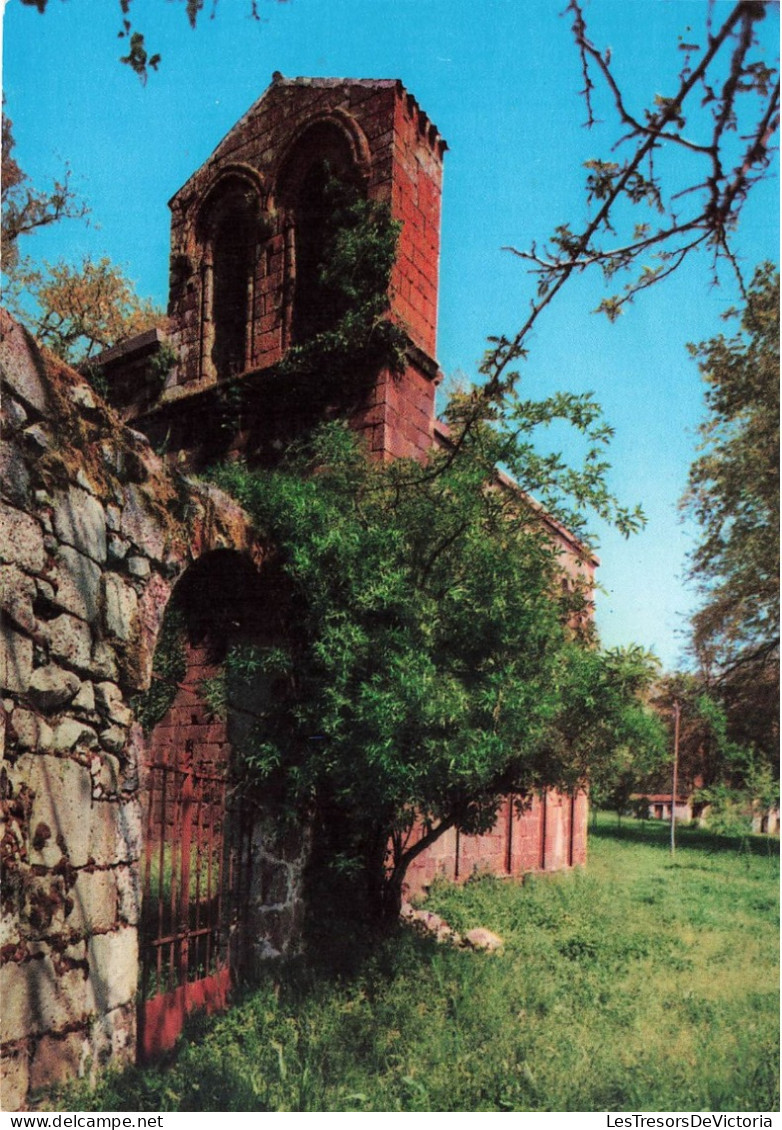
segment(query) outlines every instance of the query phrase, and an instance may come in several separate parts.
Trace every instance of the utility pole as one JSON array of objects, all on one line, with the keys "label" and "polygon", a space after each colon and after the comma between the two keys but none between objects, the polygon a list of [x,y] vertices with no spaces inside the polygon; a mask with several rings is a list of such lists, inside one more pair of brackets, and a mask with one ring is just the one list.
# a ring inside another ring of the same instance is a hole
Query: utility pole
[{"label": "utility pole", "polygon": [[671,855],[675,855],[675,810],[677,793],[678,777],[679,738],[680,732],[680,716],[681,710],[679,701],[675,701],[673,709],[674,715],[674,745],[673,768],[673,788],[671,802],[671,835],[670,839],[671,849]]}]

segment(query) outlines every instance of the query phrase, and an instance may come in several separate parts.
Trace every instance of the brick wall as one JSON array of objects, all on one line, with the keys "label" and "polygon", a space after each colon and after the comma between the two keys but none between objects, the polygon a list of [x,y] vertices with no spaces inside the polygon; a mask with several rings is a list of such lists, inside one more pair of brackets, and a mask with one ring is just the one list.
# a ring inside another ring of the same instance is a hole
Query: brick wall
[{"label": "brick wall", "polygon": [[[521,805],[512,796],[503,800],[495,826],[483,836],[468,836],[451,829],[413,860],[407,872],[405,890],[406,897],[424,894],[436,877],[462,882],[477,874],[487,874],[503,877],[520,877],[527,873],[539,871],[557,871],[586,864],[588,800],[583,791],[572,797],[550,790]],[[413,830],[411,845],[422,835],[422,828]]]},{"label": "brick wall", "polygon": [[[302,169],[320,150],[342,163],[370,199],[388,202],[402,229],[389,289],[391,316],[405,327],[412,344],[407,366],[402,375],[379,374],[363,403],[349,407],[348,414],[377,457],[425,457],[433,442],[435,388],[440,376],[435,361],[442,159],[445,145],[434,126],[398,81],[277,79],[172,199],[170,319],[170,339],[179,359],[154,410],[136,423],[169,435],[169,450],[198,463],[198,427],[187,427],[182,415],[205,416],[197,401],[224,379],[214,365],[213,270],[209,217],[225,191],[238,185],[254,201],[256,236],[247,282],[248,321],[244,360],[236,376],[251,377],[256,415],[268,411],[263,373],[283,357],[292,340],[296,271],[295,211],[292,194]],[[284,434],[290,433],[298,408],[288,398]],[[237,437],[238,449],[253,441],[246,435]]]},{"label": "brick wall", "polygon": [[[297,828],[281,833],[269,815],[245,812],[239,802],[226,809],[228,843],[225,858],[231,857],[233,872],[226,896],[234,901],[229,913],[238,928],[234,937],[233,974],[249,973],[259,959],[295,952],[301,941],[300,929],[303,916],[303,874],[309,841],[307,829]],[[233,739],[238,724],[234,718],[217,716],[207,700],[206,685],[221,676],[221,664],[215,661],[209,642],[195,644],[185,640],[185,674],[168,708],[145,742],[145,763],[191,767],[195,773],[231,780]],[[149,777],[142,785],[146,823],[159,830],[161,777]],[[240,721],[246,727],[247,716]],[[167,825],[173,819],[169,811]]]}]

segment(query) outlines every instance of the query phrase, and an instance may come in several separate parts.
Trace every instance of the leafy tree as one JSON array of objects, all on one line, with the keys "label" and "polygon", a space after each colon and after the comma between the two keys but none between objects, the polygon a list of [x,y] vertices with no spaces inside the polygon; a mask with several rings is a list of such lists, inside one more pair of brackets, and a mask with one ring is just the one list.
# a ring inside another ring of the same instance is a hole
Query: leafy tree
[{"label": "leafy tree", "polygon": [[698,788],[709,788],[731,777],[731,766],[741,752],[729,742],[725,712],[715,697],[709,694],[707,686],[700,675],[689,672],[675,672],[660,679],[654,687],[653,704],[667,732],[666,746],[670,754],[665,766],[647,776],[646,785],[653,791],[671,791],[670,763],[672,759],[675,703],[680,707],[679,742],[679,769],[678,774],[681,790],[687,794]]},{"label": "leafy tree", "polygon": [[130,280],[105,256],[96,261],[86,255],[78,269],[63,262],[35,266],[28,257],[19,254],[18,240],[40,228],[68,219],[84,219],[89,210],[70,188],[70,171],[47,192],[33,187],[13,155],[15,144],[12,121],[2,112],[2,267],[5,278],[4,299],[6,306],[26,323],[41,341],[69,363],[79,363],[101,350],[160,321],[164,315],[153,303],[138,298]]},{"label": "leafy tree", "polygon": [[740,332],[727,339],[723,334],[691,348],[705,380],[708,417],[701,427],[701,453],[692,466],[683,508],[701,526],[702,538],[691,559],[691,577],[698,583],[703,600],[693,619],[693,649],[705,676],[726,707],[733,738],[774,755],[778,738],[779,646],[779,272],[766,263],[756,273],[742,313]]},{"label": "leafy tree", "polygon": [[[17,310],[38,339],[70,364],[79,364],[120,341],[162,322],[164,313],[148,300],[140,299],[122,270],[105,257],[96,260],[86,255],[78,269],[62,261],[54,264],[45,263],[42,269],[26,263],[19,265],[15,282],[28,301]],[[29,298],[35,302],[34,312],[30,313]]]},{"label": "leafy tree", "polygon": [[[419,466],[400,459],[387,465],[370,462],[348,429],[330,424],[272,472],[232,463],[214,472],[218,481],[241,501],[276,548],[290,622],[279,643],[261,649],[236,648],[227,668],[234,672],[233,701],[246,702],[248,685],[266,679],[270,687],[260,725],[242,751],[251,781],[292,809],[313,814],[321,852],[337,870],[361,879],[374,917],[391,918],[397,913],[405,871],[411,860],[452,826],[474,834],[493,825],[502,793],[526,794],[549,785],[576,789],[620,744],[646,740],[650,732],[634,698],[639,679],[623,657],[587,649],[591,629],[579,623],[588,595],[585,585],[562,589],[556,548],[529,497],[497,481],[495,466],[512,454],[538,477],[538,461],[519,422],[536,413],[544,423],[551,409],[528,405],[500,419],[471,426],[454,460],[448,452],[433,453],[424,479]],[[589,466],[583,474],[571,468],[562,478],[604,514],[632,522],[593,481]],[[575,409],[567,416],[580,431],[598,430],[596,420],[585,425]],[[409,835],[417,816],[425,818],[424,835],[413,844]],[[451,425],[459,429],[458,404],[451,414]]]},{"label": "leafy tree", "polygon": [[579,657],[580,680],[571,691],[557,726],[571,742],[585,744],[584,764],[588,766],[590,797],[595,814],[598,808],[610,808],[620,816],[628,809],[632,794],[642,789],[650,774],[667,760],[668,746],[666,730],[651,703],[651,692],[659,671],[659,659],[636,644],[604,652],[586,651]]},{"label": "leafy tree", "polygon": [[652,704],[667,732],[665,745],[670,755],[659,765],[650,769],[643,781],[643,789],[655,792],[671,792],[671,765],[674,735],[674,705],[678,704],[680,711],[679,770],[679,791],[693,796],[696,817],[707,805],[709,809],[709,826],[719,830],[732,823],[748,828],[752,810],[758,806],[764,811],[779,804],[778,772],[769,762],[768,751],[747,740],[739,733],[719,687],[711,686],[702,673],[678,672],[664,677],[655,684]]}]

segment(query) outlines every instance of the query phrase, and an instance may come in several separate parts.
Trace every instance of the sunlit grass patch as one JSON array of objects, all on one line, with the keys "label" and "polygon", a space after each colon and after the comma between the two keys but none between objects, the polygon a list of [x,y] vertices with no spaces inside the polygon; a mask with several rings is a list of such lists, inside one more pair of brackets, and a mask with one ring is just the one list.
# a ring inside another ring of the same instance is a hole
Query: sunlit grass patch
[{"label": "sunlit grass patch", "polygon": [[[435,885],[429,905],[461,932],[481,924],[503,937],[503,951],[484,955],[441,945],[405,930],[371,949],[355,944],[355,962],[338,973],[315,960],[276,970],[262,986],[246,993],[225,1017],[193,1020],[171,1062],[105,1080],[93,1095],[82,1090],[59,1099],[64,1108],[112,1110],[405,1111],[776,1110],[778,1106],[778,843],[758,838],[719,838],[684,829],[672,860],[665,828],[631,823],[618,828],[607,818],[591,837],[588,869],[567,874],[529,877],[524,883],[480,878],[461,887]],[[339,940],[348,949],[355,942],[347,932]]]}]

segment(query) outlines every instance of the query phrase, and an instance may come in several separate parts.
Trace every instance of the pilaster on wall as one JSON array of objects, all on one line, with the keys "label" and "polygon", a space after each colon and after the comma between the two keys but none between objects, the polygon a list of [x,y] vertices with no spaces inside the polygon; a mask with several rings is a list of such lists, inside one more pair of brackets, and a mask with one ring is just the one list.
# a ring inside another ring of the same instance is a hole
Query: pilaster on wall
[{"label": "pilaster on wall", "polygon": [[[495,826],[483,835],[469,836],[457,833],[452,828],[413,860],[406,875],[406,893],[408,897],[424,893],[436,877],[461,882],[480,874],[519,878],[526,874],[541,871],[559,871],[584,865],[586,861],[588,798],[583,790],[571,795],[548,790],[520,805],[516,797],[510,796],[503,799]],[[423,826],[413,831],[412,843],[423,834]]]},{"label": "pilaster on wall", "polygon": [[403,224],[391,280],[392,312],[405,326],[413,342],[430,358],[436,357],[436,340],[442,180],[442,144],[436,130],[417,105],[413,96],[400,89],[397,93],[394,116],[393,171],[391,202],[393,216]]}]

